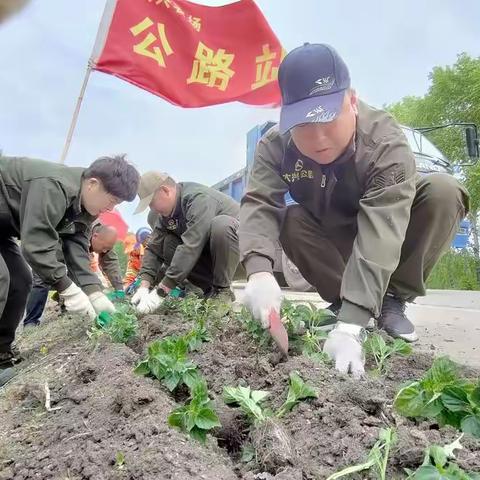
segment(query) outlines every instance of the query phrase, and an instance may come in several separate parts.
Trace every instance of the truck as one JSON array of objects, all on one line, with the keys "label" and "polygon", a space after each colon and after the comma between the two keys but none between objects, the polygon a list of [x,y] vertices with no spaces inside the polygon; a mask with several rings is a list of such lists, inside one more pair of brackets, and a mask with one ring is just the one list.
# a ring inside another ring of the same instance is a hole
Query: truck
[{"label": "truck", "polygon": [[[405,126],[401,126],[414,154],[418,173],[427,174],[438,172],[453,174],[453,166],[443,153],[424,135],[431,131],[452,126],[465,126],[467,150],[471,159],[478,159],[479,153],[477,129],[474,124],[460,124],[457,123],[416,129]],[[255,151],[258,142],[267,131],[274,126],[275,122],[269,121],[254,127],[247,133],[246,158],[246,166],[221,181],[216,183],[213,187],[240,202],[245,190],[249,173],[253,164]],[[304,279],[296,266],[287,257],[278,243],[274,265],[274,274],[281,287],[289,287],[297,291],[312,291],[313,287]],[[459,229],[452,243],[452,249],[463,249],[467,247],[471,229],[469,221],[465,219],[461,223]],[[285,205],[289,205],[295,203],[288,192],[285,196]]]}]

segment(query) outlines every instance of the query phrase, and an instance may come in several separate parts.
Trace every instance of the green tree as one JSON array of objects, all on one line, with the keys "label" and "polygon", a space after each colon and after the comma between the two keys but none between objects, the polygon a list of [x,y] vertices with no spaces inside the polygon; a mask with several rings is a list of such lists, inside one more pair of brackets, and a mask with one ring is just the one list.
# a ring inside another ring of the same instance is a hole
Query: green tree
[{"label": "green tree", "polygon": [[[401,123],[413,127],[423,127],[457,122],[474,123],[480,126],[480,57],[473,58],[464,53],[460,53],[454,66],[435,67],[429,75],[429,79],[431,83],[427,94],[422,97],[408,96],[397,102],[386,107],[396,118]],[[432,132],[428,134],[431,139],[451,162],[458,164],[469,162],[463,131],[460,127],[453,127]],[[471,196],[469,219],[472,225],[474,241],[473,247],[476,258],[480,259],[478,231],[478,220],[480,209],[480,164],[468,167],[460,167],[463,180]]]}]

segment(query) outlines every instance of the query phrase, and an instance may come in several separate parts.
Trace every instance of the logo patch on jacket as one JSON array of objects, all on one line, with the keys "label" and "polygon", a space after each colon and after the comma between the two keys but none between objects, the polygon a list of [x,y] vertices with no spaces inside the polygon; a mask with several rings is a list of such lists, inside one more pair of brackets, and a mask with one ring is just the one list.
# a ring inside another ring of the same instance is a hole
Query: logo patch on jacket
[{"label": "logo patch on jacket", "polygon": [[294,166],[294,171],[290,172],[283,173],[282,176],[285,181],[289,183],[293,183],[301,179],[313,179],[314,177],[313,171],[309,169],[305,169],[303,160],[297,159]]},{"label": "logo patch on jacket", "polygon": [[178,220],[173,218],[170,218],[167,223],[166,228],[171,231],[176,230],[178,227]]}]

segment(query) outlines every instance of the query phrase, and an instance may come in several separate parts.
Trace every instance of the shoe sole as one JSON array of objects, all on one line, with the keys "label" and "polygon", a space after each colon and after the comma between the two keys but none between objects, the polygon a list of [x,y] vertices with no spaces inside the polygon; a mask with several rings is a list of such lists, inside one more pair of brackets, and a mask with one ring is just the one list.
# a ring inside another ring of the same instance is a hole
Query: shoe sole
[{"label": "shoe sole", "polygon": [[398,338],[403,340],[409,343],[413,343],[417,341],[418,341],[418,336],[415,331],[414,331],[410,333],[400,333],[388,331],[387,329],[384,329],[388,335],[389,335],[394,338]]}]

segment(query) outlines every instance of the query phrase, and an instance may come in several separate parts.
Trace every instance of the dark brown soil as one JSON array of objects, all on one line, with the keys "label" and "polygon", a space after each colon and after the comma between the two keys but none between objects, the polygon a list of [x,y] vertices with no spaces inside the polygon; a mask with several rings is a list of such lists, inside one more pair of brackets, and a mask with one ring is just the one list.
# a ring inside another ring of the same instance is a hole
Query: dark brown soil
[{"label": "dark brown soil", "polygon": [[[368,378],[357,382],[329,367],[298,355],[280,363],[271,351],[259,349],[236,320],[225,321],[211,329],[213,340],[191,355],[207,381],[222,424],[203,446],[167,425],[167,415],[184,399],[172,395],[156,381],[133,374],[133,368],[151,340],[169,335],[186,333],[191,326],[177,315],[169,316],[150,316],[142,319],[140,337],[128,346],[113,344],[102,338],[96,345],[85,336],[86,324],[76,319],[54,319],[33,333],[25,333],[18,345],[29,354],[20,374],[0,391],[0,480],[58,479],[81,480],[125,479],[132,480],[167,479],[244,480],[321,480],[345,466],[364,461],[382,426],[394,426],[398,433],[398,441],[390,458],[388,479],[405,478],[403,468],[417,468],[422,461],[425,445],[432,443],[445,444],[456,438],[457,432],[426,422],[417,424],[394,414],[391,404],[400,383],[420,376],[431,365],[432,357],[421,354],[395,359],[386,378]],[[293,451],[289,458],[259,466],[256,462],[241,463],[241,448],[255,437],[241,411],[225,406],[221,397],[224,386],[240,384],[272,392],[266,404],[275,410],[285,401],[289,373],[294,370],[317,389],[318,398],[308,402],[303,402],[281,420],[281,425],[289,437]],[[458,464],[467,470],[480,471],[480,442],[466,435],[461,442],[466,448],[457,452]],[[45,408],[45,382],[51,394],[51,412]],[[124,465],[119,465],[115,457],[120,454],[124,456]],[[363,473],[355,478],[375,478]],[[469,375],[479,375],[470,369]]]}]

